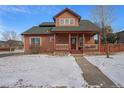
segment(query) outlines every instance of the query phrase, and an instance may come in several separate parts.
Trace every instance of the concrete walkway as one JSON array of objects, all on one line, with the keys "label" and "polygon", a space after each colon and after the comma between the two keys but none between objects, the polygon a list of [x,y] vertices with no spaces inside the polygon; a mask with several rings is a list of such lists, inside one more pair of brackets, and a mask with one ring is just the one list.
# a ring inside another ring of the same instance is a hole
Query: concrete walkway
[{"label": "concrete walkway", "polygon": [[75,57],[77,64],[79,65],[83,72],[83,76],[86,81],[89,85],[90,86],[97,86],[97,85],[103,88],[117,88],[117,86],[106,76],[95,66],[88,62],[88,60],[87,60],[83,57]]}]

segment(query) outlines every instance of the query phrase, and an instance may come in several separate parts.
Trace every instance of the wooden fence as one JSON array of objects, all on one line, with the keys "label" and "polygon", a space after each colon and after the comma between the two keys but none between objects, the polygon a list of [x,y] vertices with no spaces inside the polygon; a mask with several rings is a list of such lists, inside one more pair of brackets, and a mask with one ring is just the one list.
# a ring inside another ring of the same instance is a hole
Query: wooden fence
[{"label": "wooden fence", "polygon": [[[124,51],[124,44],[108,44],[109,53],[110,52],[120,52]],[[107,47],[107,45],[103,44],[101,44],[100,52],[105,52]]]},{"label": "wooden fence", "polygon": [[[5,51],[10,51],[10,48],[8,47],[0,47],[0,52]],[[15,49],[16,48],[12,48],[11,51],[14,51]]]}]

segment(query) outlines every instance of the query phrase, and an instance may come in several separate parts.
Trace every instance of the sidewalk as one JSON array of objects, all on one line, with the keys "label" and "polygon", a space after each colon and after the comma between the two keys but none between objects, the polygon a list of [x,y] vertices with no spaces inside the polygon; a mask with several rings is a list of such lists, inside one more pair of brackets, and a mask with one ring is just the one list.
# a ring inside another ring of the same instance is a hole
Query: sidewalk
[{"label": "sidewalk", "polygon": [[117,88],[117,86],[106,76],[95,66],[88,62],[88,60],[87,60],[83,57],[75,57],[77,63],[80,67],[83,72],[83,76],[86,81],[89,85],[90,86],[99,86],[103,88]]}]

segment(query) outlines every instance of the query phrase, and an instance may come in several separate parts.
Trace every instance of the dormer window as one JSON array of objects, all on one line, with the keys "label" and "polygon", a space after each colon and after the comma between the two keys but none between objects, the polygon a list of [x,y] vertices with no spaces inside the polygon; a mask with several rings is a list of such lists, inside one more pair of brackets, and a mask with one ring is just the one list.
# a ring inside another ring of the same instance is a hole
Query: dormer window
[{"label": "dormer window", "polygon": [[59,20],[59,24],[62,25],[73,25],[75,23],[75,19],[73,18],[60,18]]},{"label": "dormer window", "polygon": [[74,24],[74,20],[75,21],[72,17],[70,20],[70,24]]},{"label": "dormer window", "polygon": [[62,17],[59,22],[61,25],[64,25],[64,19]]},{"label": "dormer window", "polygon": [[65,26],[67,24],[68,26],[69,22],[69,19],[67,17],[65,20]]}]

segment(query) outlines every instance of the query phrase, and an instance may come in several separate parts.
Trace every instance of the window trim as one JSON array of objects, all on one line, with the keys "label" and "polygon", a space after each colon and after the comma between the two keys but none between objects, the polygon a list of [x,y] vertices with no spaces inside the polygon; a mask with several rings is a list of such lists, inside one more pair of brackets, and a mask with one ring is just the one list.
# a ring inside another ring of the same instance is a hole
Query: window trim
[{"label": "window trim", "polygon": [[40,47],[42,44],[42,38],[40,37],[30,37],[30,46],[31,44],[31,39],[34,38],[40,38]]},{"label": "window trim", "polygon": [[[59,18],[59,24],[62,25],[73,25],[75,24],[75,18],[64,18]],[[66,20],[68,19],[69,22],[68,24],[66,24]],[[73,20],[73,24],[70,23],[71,21],[72,20]],[[63,23],[60,22],[63,20]]]},{"label": "window trim", "polygon": [[[64,18],[59,18],[59,23],[60,25],[64,25],[65,23],[65,22]],[[63,23],[60,22],[63,20]]]},{"label": "window trim", "polygon": [[[70,25],[74,25],[75,23],[75,19],[74,18],[70,18],[69,21]],[[71,20],[73,20],[73,24],[71,24]]]}]

